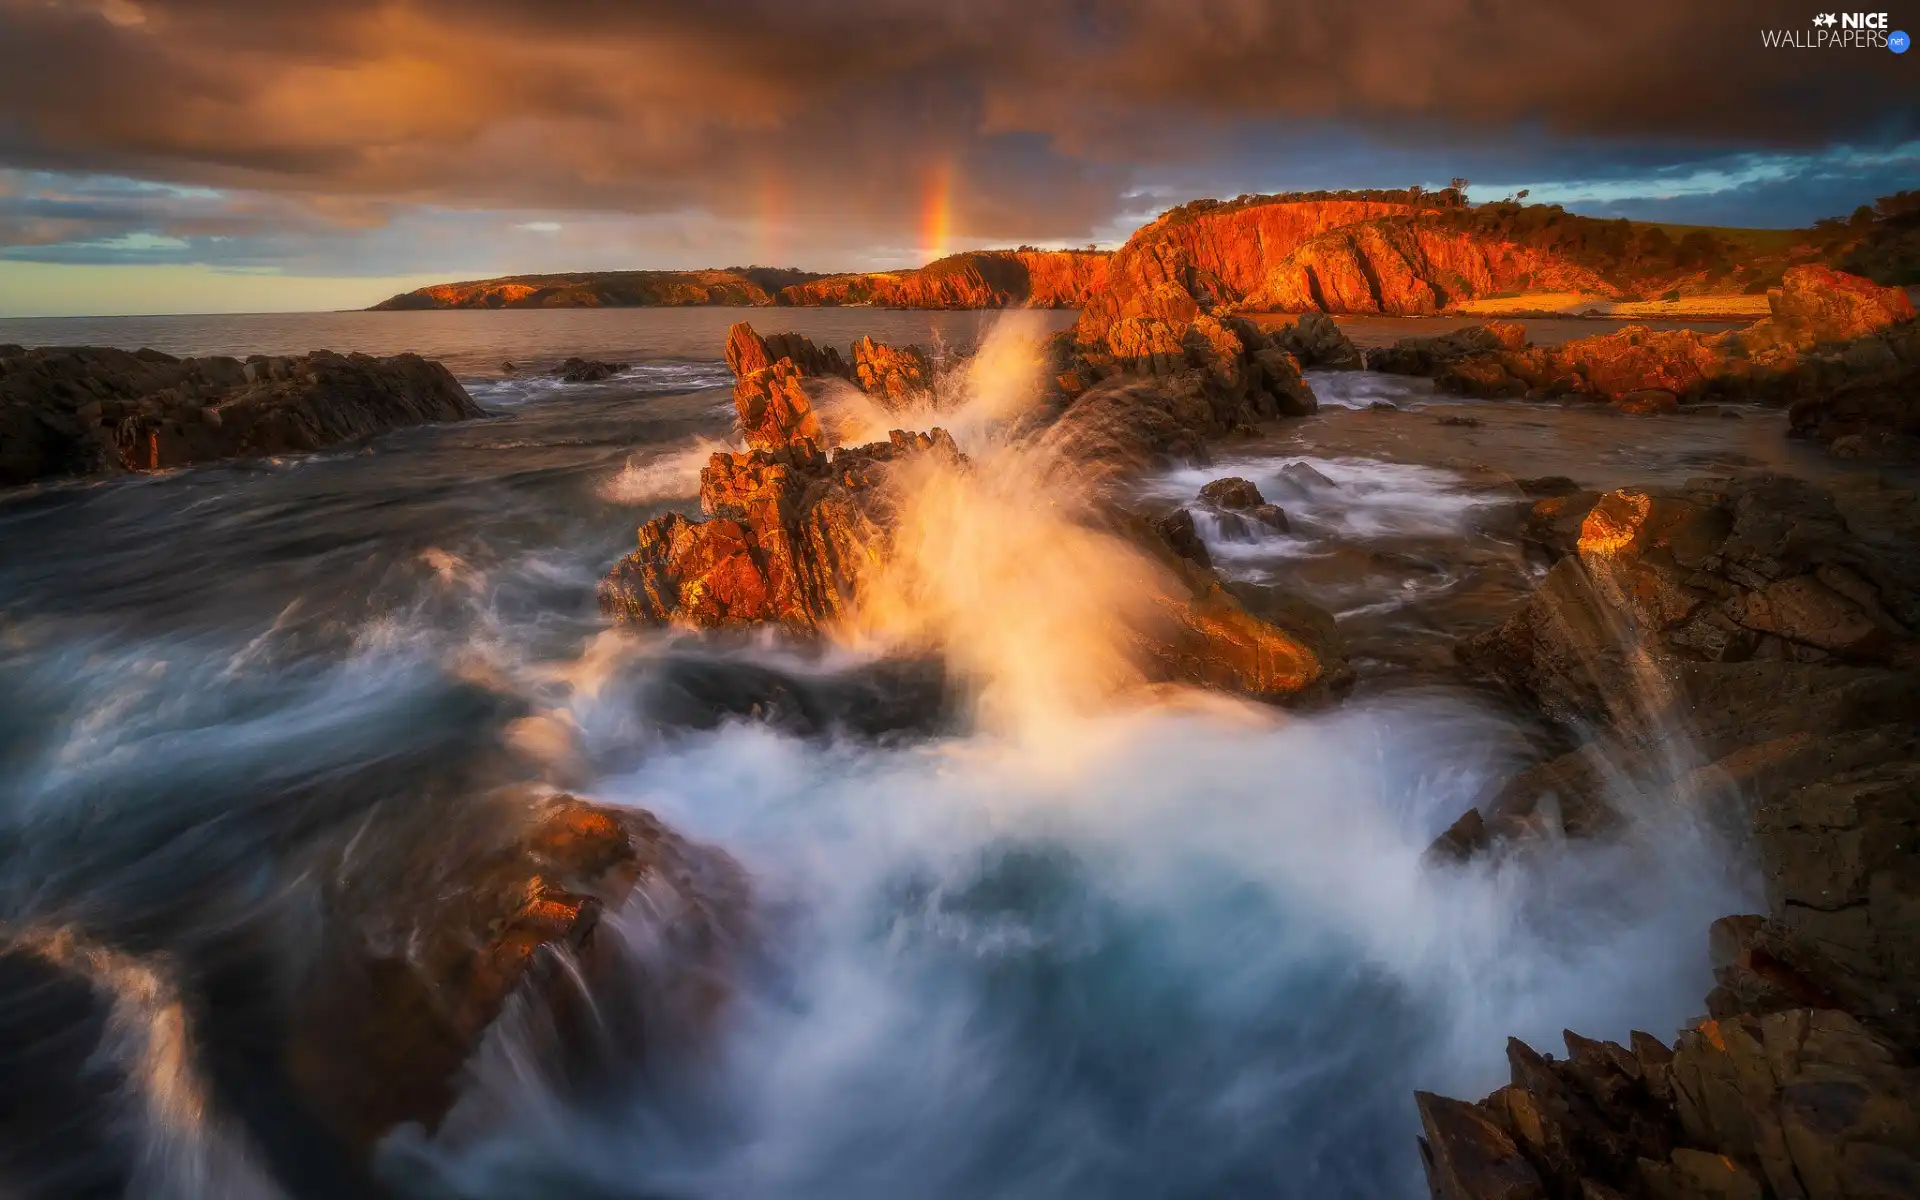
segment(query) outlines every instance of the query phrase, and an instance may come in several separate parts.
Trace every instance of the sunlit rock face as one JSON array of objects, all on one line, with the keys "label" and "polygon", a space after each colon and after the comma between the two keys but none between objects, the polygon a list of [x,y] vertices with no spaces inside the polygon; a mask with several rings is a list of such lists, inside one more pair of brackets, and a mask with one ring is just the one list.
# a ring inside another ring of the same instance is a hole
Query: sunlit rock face
[{"label": "sunlit rock face", "polygon": [[[1470,353],[1438,352],[1448,339],[1406,340],[1390,351],[1377,351],[1369,360],[1382,369],[1430,370],[1440,390],[1481,397],[1591,396],[1637,412],[1669,411],[1677,405],[1716,399],[1808,404],[1801,428],[1816,431],[1830,394],[1852,384],[1854,398],[1840,407],[1859,414],[1857,426],[1901,427],[1900,405],[1877,397],[1875,391],[1894,390],[1920,360],[1920,336],[1913,331],[1912,308],[1903,291],[1821,267],[1799,267],[1787,272],[1781,288],[1769,293],[1771,316],[1738,331],[1655,330],[1639,324],[1550,348],[1514,343],[1509,338]],[[1843,417],[1830,437],[1855,432]]]},{"label": "sunlit rock face", "polygon": [[368,437],[400,426],[471,419],[485,415],[444,366],[409,353],[386,358],[320,352],[294,357],[178,359],[150,349],[133,352],[93,347],[32,349],[0,346],[0,487],[56,476],[158,470],[233,457],[302,452]]},{"label": "sunlit rock face", "polygon": [[1110,253],[1102,251],[1016,251],[975,251],[953,255],[912,270],[834,275],[795,284],[779,291],[777,303],[794,306],[865,306],[928,309],[1035,308],[1080,308],[1107,285]]}]

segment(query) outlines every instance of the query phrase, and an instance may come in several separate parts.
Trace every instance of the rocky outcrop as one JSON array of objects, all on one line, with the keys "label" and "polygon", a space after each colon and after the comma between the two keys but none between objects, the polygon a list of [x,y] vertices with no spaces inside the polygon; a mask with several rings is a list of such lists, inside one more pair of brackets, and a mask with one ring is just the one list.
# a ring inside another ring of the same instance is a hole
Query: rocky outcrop
[{"label": "rocky outcrop", "polygon": [[1110,253],[1099,250],[1048,251],[1023,249],[1014,251],[975,251],[952,255],[912,270],[831,275],[785,287],[778,295],[779,304],[795,306],[868,306],[922,309],[1045,308],[1079,308],[1106,286]]},{"label": "rocky outcrop", "polygon": [[640,526],[637,550],[620,561],[600,585],[602,610],[620,620],[706,630],[776,623],[799,635],[817,635],[848,614],[872,571],[888,557],[895,502],[890,476],[896,463],[923,454],[937,454],[956,464],[961,458],[948,435],[937,429],[930,434],[895,433],[891,442],[825,453],[804,437],[782,448],[716,454],[702,473],[700,499],[708,520],[695,522],[673,512]]},{"label": "rocky outcrop", "polygon": [[631,364],[569,357],[553,373],[565,382],[574,383],[602,382],[628,369]]},{"label": "rocky outcrop", "polygon": [[1440,335],[1398,339],[1393,345],[1368,352],[1364,361],[1367,369],[1390,374],[1431,376],[1443,368],[1472,356],[1522,350],[1527,344],[1524,326],[1516,322],[1495,322],[1472,325]]},{"label": "rocky outcrop", "polygon": [[384,895],[368,908],[350,894],[331,898],[345,916],[330,925],[287,1021],[286,1072],[300,1101],[340,1140],[364,1152],[391,1127],[409,1121],[435,1128],[463,1089],[463,1071],[511,1003],[538,1011],[554,1044],[537,1047],[563,1073],[584,1074],[607,1067],[610,1053],[629,1064],[643,1054],[647,1031],[615,1005],[598,1007],[582,990],[632,994],[634,967],[619,936],[602,921],[643,895],[660,936],[676,948],[673,979],[651,979],[648,987],[685,992],[687,1010],[711,1014],[724,999],[730,958],[743,940],[747,890],[744,874],[724,853],[684,841],[642,810],[610,808],[561,795],[538,803],[488,843],[442,839],[460,848],[442,863],[412,865],[399,896]]},{"label": "rocky outcrop", "polygon": [[737,418],[742,434],[751,448],[777,452],[796,442],[805,440],[825,448],[830,442],[814,408],[818,384],[810,381],[847,377],[851,371],[833,347],[818,347],[801,334],[786,333],[763,337],[744,321],[730,328],[724,357],[737,377],[734,393]]},{"label": "rocky outcrop", "polygon": [[303,452],[361,439],[402,426],[472,419],[485,415],[443,365],[409,354],[385,358],[317,352],[299,357],[177,358],[151,350],[132,352],[94,347],[33,349],[0,346],[0,487],[54,477],[157,470],[237,457]]},{"label": "rocky outcrop", "polygon": [[[1636,325],[1551,348],[1505,345],[1438,364],[1432,372],[1438,389],[1473,396],[1542,398],[1584,396],[1610,401],[1629,411],[1652,412],[1706,400],[1741,400],[1785,404],[1805,400],[1813,413],[1830,393],[1859,379],[1897,392],[1904,374],[1920,363],[1920,343],[1904,293],[1863,280],[1835,281],[1836,271],[1805,266],[1786,272],[1782,286],[1769,294],[1771,316],[1744,329],[1711,335],[1691,330],[1656,330]],[[1875,412],[1889,409],[1886,402],[1869,402]],[[1884,324],[1889,316],[1905,323]]]},{"label": "rocky outcrop", "polygon": [[896,348],[863,336],[852,345],[854,380],[861,389],[891,407],[913,396],[927,392],[933,382],[933,366],[926,353],[917,345]]},{"label": "rocky outcrop", "polygon": [[660,306],[736,306],[772,304],[780,290],[819,277],[816,273],[787,269],[750,267],[719,270],[669,271],[619,271],[515,276],[428,286],[395,296],[373,306],[372,311],[402,311],[446,309],[550,308]]},{"label": "rocky outcrop", "polygon": [[1363,354],[1328,315],[1318,312],[1306,312],[1291,324],[1273,330],[1270,336],[1273,342],[1293,355],[1303,369],[1321,368],[1338,370],[1361,369],[1365,364]]},{"label": "rocky outcrop", "polygon": [[1252,427],[1256,422],[1317,412],[1318,403],[1294,356],[1247,319],[1192,313],[1179,324],[1157,317],[1128,317],[1114,323],[1093,342],[1076,342],[1079,332],[1061,335],[1053,344],[1056,401],[1065,409],[1046,433],[1066,458],[1112,470],[1134,470],[1173,458],[1203,460],[1206,440]]},{"label": "rocky outcrop", "polygon": [[[1574,546],[1517,616],[1468,652],[1595,740],[1520,775],[1435,842],[1435,860],[1510,850],[1537,836],[1603,836],[1636,819],[1609,802],[1623,784],[1670,798],[1752,841],[1766,881],[1768,914],[1722,917],[1705,938],[1716,986],[1672,1048],[1642,1032],[1626,1047],[1567,1035],[1564,1061],[1510,1042],[1511,1083],[1475,1105],[1422,1094],[1423,1154],[1435,1196],[1466,1200],[1488,1197],[1848,1197],[1920,1195],[1920,954],[1920,857],[1920,738],[1910,718],[1920,694],[1913,630],[1920,627],[1920,512],[1913,494],[1868,483],[1828,492],[1796,480],[1761,478],[1609,493],[1592,504]],[[1661,737],[1673,730],[1709,764],[1700,768]]]}]

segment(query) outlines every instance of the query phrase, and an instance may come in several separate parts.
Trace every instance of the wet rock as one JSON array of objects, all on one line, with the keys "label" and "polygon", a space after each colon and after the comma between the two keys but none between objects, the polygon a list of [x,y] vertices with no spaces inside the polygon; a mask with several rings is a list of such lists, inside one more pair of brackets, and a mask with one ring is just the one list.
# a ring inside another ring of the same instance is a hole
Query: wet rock
[{"label": "wet rock", "polygon": [[628,369],[630,364],[585,359],[577,357],[568,357],[553,373],[568,383],[588,383],[604,381]]},{"label": "wet rock", "polygon": [[891,441],[824,454],[805,439],[783,449],[715,454],[701,474],[701,504],[709,519],[697,523],[672,512],[640,526],[637,550],[617,563],[598,589],[602,611],[621,621],[702,629],[778,624],[809,637],[849,611],[872,567],[887,557],[895,504],[891,472],[901,461],[930,453],[960,463],[960,453],[942,429],[930,434],[893,433]]},{"label": "wet rock", "polygon": [[1390,374],[1430,376],[1442,367],[1473,355],[1508,350],[1518,350],[1526,344],[1524,327],[1516,322],[1492,322],[1484,325],[1474,325],[1436,336],[1401,338],[1392,346],[1369,351],[1366,356],[1366,369]]},{"label": "wet rock", "polygon": [[1455,427],[1479,427],[1482,423],[1479,419],[1469,416],[1449,414],[1438,417],[1436,423],[1442,426]]},{"label": "wet rock", "polygon": [[60,476],[158,470],[230,458],[304,452],[370,437],[401,426],[473,419],[486,415],[442,365],[406,353],[386,359],[321,351],[298,357],[177,359],[159,352],[80,347],[21,350],[0,356],[0,487]]},{"label": "wet rock", "polygon": [[1190,391],[1173,389],[1158,382],[1121,375],[1103,380],[1072,401],[1066,411],[1039,436],[1043,445],[1061,460],[1088,474],[1092,480],[1135,474],[1172,464],[1207,461],[1206,432],[1213,420],[1206,402]]},{"label": "wet rock", "polygon": [[1848,457],[1888,458],[1898,461],[1920,461],[1914,450],[1920,439],[1920,331],[1912,335],[1916,362],[1857,378],[1797,401],[1788,412],[1792,435],[1829,444],[1835,453]]},{"label": "wet rock", "polygon": [[925,392],[932,386],[933,372],[931,362],[920,347],[911,345],[898,349],[864,336],[852,344],[854,379],[860,389],[894,406],[911,396]]},{"label": "wet rock", "polygon": [[1532,695],[1559,719],[1644,728],[1651,712],[1670,706],[1678,662],[1735,662],[1758,657],[1811,661],[1842,660],[1904,669],[1914,661],[1914,631],[1920,623],[1920,561],[1905,542],[1917,525],[1912,495],[1869,487],[1841,499],[1791,478],[1760,477],[1741,481],[1702,481],[1678,490],[1627,490],[1603,496],[1583,518],[1574,553],[1557,562],[1527,605],[1499,629],[1463,645],[1465,657]]},{"label": "wet rock", "polygon": [[1199,500],[1218,508],[1233,510],[1251,509],[1267,503],[1257,486],[1250,481],[1240,477],[1228,477],[1209,482],[1200,489]]},{"label": "wet rock", "polygon": [[1202,567],[1211,567],[1210,554],[1198,533],[1192,513],[1182,507],[1155,522],[1154,528],[1175,554]]},{"label": "wet rock", "polygon": [[399,876],[381,875],[379,895],[354,897],[356,874],[347,874],[313,972],[295,997],[287,1028],[287,1072],[305,1106],[343,1141],[364,1151],[396,1124],[415,1121],[432,1130],[463,1091],[462,1072],[510,1005],[539,1011],[555,1043],[545,1047],[555,1068],[588,1073],[639,1054],[650,1031],[621,1022],[614,1007],[593,1008],[580,989],[605,990],[616,977],[630,994],[636,967],[602,918],[644,893],[660,937],[677,948],[672,978],[654,978],[652,986],[678,994],[691,1011],[711,1013],[725,1000],[728,961],[741,936],[746,881],[736,864],[719,852],[684,841],[646,813],[559,796],[537,804],[486,841],[441,838],[438,861],[409,863]]},{"label": "wet rock", "polygon": [[1319,368],[1340,370],[1361,369],[1364,365],[1364,356],[1332,318],[1321,312],[1313,311],[1302,314],[1294,323],[1272,331],[1271,338],[1275,343],[1293,355],[1303,369]]}]

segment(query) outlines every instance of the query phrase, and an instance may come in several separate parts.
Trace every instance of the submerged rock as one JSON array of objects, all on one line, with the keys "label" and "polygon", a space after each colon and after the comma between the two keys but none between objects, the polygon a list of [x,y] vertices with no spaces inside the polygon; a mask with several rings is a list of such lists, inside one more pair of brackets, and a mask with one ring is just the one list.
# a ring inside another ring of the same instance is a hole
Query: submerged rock
[{"label": "submerged rock", "polygon": [[630,363],[613,363],[570,356],[553,372],[565,382],[576,383],[601,382],[629,369]]},{"label": "submerged rock", "polygon": [[94,347],[33,349],[6,347],[0,355],[0,487],[60,476],[158,470],[230,458],[311,451],[410,425],[475,419],[486,415],[443,366],[410,353],[384,358],[321,352],[295,357],[178,359],[149,349],[133,352]]}]

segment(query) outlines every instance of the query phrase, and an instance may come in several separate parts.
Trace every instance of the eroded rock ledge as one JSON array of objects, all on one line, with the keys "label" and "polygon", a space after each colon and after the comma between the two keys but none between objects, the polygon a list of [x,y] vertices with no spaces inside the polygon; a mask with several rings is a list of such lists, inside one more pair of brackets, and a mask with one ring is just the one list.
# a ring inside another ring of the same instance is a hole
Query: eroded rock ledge
[{"label": "eroded rock ledge", "polygon": [[479,418],[485,414],[443,365],[409,353],[386,358],[318,352],[296,357],[178,359],[151,349],[132,352],[96,347],[27,349],[0,345],[0,487],[60,476],[158,470],[229,458],[310,451],[371,436],[401,426]]},{"label": "eroded rock ledge", "polygon": [[1451,1200],[1503,1197],[1806,1200],[1920,1195],[1920,765],[1920,657],[1920,513],[1913,494],[1867,482],[1831,492],[1796,480],[1761,477],[1541,501],[1584,515],[1569,542],[1564,512],[1544,513],[1535,530],[1566,553],[1533,596],[1503,627],[1466,647],[1466,655],[1590,738],[1582,748],[1520,775],[1435,842],[1436,859],[1519,853],[1545,837],[1633,836],[1637,815],[1614,804],[1626,789],[1689,807],[1754,846],[1764,874],[1769,912],[1722,917],[1704,938],[1717,984],[1673,1045],[1636,1031],[1628,1048],[1567,1033],[1561,1061],[1516,1041],[1507,1047],[1512,1083],[1476,1104],[1421,1093],[1422,1151],[1435,1197]]}]

